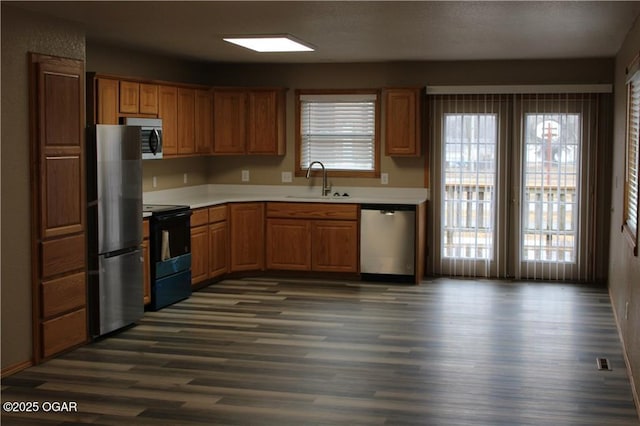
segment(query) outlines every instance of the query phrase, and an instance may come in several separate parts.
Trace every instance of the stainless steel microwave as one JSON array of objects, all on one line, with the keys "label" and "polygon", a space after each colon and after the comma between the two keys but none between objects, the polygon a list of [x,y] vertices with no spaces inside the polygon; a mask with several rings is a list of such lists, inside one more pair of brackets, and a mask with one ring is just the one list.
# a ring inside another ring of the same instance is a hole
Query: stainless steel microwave
[{"label": "stainless steel microwave", "polygon": [[141,128],[142,159],[161,159],[163,156],[162,119],[125,117],[122,124],[142,127]]}]

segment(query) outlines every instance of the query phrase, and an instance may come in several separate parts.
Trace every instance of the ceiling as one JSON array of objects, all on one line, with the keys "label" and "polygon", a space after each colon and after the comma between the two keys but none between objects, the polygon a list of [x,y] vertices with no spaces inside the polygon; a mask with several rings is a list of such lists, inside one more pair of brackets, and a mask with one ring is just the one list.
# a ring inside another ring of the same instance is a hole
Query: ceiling
[{"label": "ceiling", "polygon": [[[177,1],[108,1],[70,2],[46,1],[42,2],[10,2],[16,6],[74,21],[82,25],[90,42],[105,43],[206,62],[286,62],[295,63],[523,59],[538,59],[611,57],[615,55],[640,11],[640,2],[586,1],[473,1],[467,2],[433,1],[386,2],[380,1],[290,1],[286,2],[264,1],[195,2]],[[316,47],[316,52],[259,54],[221,41],[222,36],[288,33]]]}]

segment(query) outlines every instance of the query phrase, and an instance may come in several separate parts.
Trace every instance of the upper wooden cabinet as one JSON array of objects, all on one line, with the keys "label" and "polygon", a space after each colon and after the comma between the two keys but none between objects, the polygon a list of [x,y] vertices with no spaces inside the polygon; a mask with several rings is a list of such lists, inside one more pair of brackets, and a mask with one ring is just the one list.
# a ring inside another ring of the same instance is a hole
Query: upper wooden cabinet
[{"label": "upper wooden cabinet", "polygon": [[211,154],[213,151],[214,129],[213,124],[213,93],[208,90],[195,90],[195,152],[199,154]]},{"label": "upper wooden cabinet", "polygon": [[285,93],[283,89],[252,89],[248,90],[240,89],[216,89],[214,93],[214,154],[240,154],[281,155],[285,154]]},{"label": "upper wooden cabinet", "polygon": [[148,84],[122,80],[120,83],[119,95],[120,93],[119,106],[119,111],[123,114],[143,114],[158,115],[158,86],[154,84]]},{"label": "upper wooden cabinet", "polygon": [[386,89],[384,93],[385,115],[385,152],[387,156],[421,156],[421,93],[422,89],[418,88],[399,88],[397,89]]},{"label": "upper wooden cabinet", "polygon": [[158,115],[163,121],[163,155],[169,156],[178,154],[178,91],[175,86],[159,86],[159,111]]},{"label": "upper wooden cabinet", "polygon": [[192,154],[195,152],[195,90],[193,89],[178,88],[177,94],[178,98],[177,107],[177,120],[178,142],[177,151],[179,155]]},{"label": "upper wooden cabinet", "polygon": [[114,79],[102,78],[96,78],[93,80],[89,79],[90,86],[87,94],[89,98],[87,104],[88,114],[87,114],[90,124],[118,124],[119,116],[119,81]]}]

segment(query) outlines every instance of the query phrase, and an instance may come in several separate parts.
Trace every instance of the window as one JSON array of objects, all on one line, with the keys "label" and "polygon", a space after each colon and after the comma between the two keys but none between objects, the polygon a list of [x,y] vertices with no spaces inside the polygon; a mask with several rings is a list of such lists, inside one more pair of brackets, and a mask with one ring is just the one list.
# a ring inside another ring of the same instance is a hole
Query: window
[{"label": "window", "polygon": [[638,222],[639,200],[639,175],[640,161],[639,156],[640,148],[639,144],[640,124],[640,70],[638,64],[638,58],[636,58],[631,66],[628,70],[627,89],[627,119],[625,171],[624,203],[623,230],[627,235],[634,250],[634,254],[638,256]]},{"label": "window", "polygon": [[322,162],[327,170],[334,171],[333,176],[350,176],[375,177],[379,175],[379,146],[378,142],[379,128],[379,108],[378,93],[374,91],[331,92],[327,91],[297,91],[297,142],[296,146],[297,176],[304,175],[311,162],[316,161]]}]

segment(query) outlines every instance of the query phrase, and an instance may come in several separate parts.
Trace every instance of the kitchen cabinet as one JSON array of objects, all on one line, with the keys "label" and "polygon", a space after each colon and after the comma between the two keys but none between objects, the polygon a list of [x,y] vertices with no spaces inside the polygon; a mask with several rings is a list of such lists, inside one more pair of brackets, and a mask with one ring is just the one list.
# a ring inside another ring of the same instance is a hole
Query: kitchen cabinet
[{"label": "kitchen cabinet", "polygon": [[247,95],[245,91],[216,90],[214,93],[214,154],[245,154],[246,129],[246,109]]},{"label": "kitchen cabinet", "polygon": [[191,219],[191,242],[192,264],[192,286],[199,284],[209,279],[217,278],[227,273],[228,242],[226,205],[194,210]]},{"label": "kitchen cabinet", "polygon": [[209,207],[209,278],[217,278],[227,273],[229,264],[229,246],[227,212],[227,205]]},{"label": "kitchen cabinet", "polygon": [[143,241],[141,245],[143,254],[143,297],[144,305],[149,304],[151,300],[150,269],[151,268],[150,261],[149,229],[149,219],[145,219],[143,222]]},{"label": "kitchen cabinet", "polygon": [[385,152],[387,156],[421,156],[421,97],[422,89],[418,88],[398,88],[396,89],[385,89],[384,93],[385,121]]},{"label": "kitchen cabinet", "polygon": [[158,117],[163,120],[163,155],[168,156],[176,156],[178,152],[178,89],[174,86],[161,85],[158,90],[159,96],[159,104]]},{"label": "kitchen cabinet", "polygon": [[212,91],[199,89],[195,91],[195,152],[198,154],[211,154],[213,151],[214,129],[213,124],[213,95]]},{"label": "kitchen cabinet", "polygon": [[[83,61],[36,54],[29,54],[31,127],[40,131],[32,133],[31,165],[32,256],[33,338],[33,358],[35,363],[87,342],[86,287],[85,139],[85,74]],[[112,107],[117,98],[112,81],[94,81],[98,100]],[[113,119],[111,109],[105,117],[95,117],[107,121]]]},{"label": "kitchen cabinet", "polygon": [[208,212],[207,208],[193,210],[191,218],[191,250],[192,260],[191,264],[192,282],[192,286],[200,283],[204,281],[208,278],[209,266],[209,252],[208,229],[209,225]]},{"label": "kitchen cabinet", "polygon": [[316,271],[331,272],[358,272],[359,261],[358,250],[358,221],[317,220],[312,222],[312,230],[311,232],[313,244],[312,249],[312,270]]},{"label": "kitchen cabinet", "polygon": [[88,107],[94,114],[90,114],[89,119],[92,120],[91,124],[118,124],[119,117],[118,113],[119,97],[118,80],[105,78],[95,78],[92,82],[93,86],[89,92],[89,96],[95,97],[88,100]]},{"label": "kitchen cabinet", "polygon": [[139,83],[131,81],[121,80],[119,84],[119,112],[122,114],[148,114],[154,116],[158,114],[158,86],[154,84]]},{"label": "kitchen cabinet", "polygon": [[264,203],[259,202],[257,203],[233,203],[229,205],[230,270],[232,272],[264,269]]},{"label": "kitchen cabinet", "polygon": [[214,94],[214,154],[246,154],[269,155],[285,155],[285,93],[283,89],[215,89]]},{"label": "kitchen cabinet", "polygon": [[266,265],[267,269],[287,270],[296,270],[307,271],[311,270],[311,221],[302,219],[286,219],[268,218],[266,222]]},{"label": "kitchen cabinet", "polygon": [[285,155],[285,94],[283,90],[250,90],[248,109],[249,107],[247,154],[281,155]]},{"label": "kitchen cabinet", "polygon": [[177,94],[178,98],[177,107],[177,120],[178,142],[177,151],[179,155],[192,154],[195,152],[195,89],[178,88]]},{"label": "kitchen cabinet", "polygon": [[268,269],[326,272],[358,272],[359,259],[358,232],[358,206],[354,204],[304,203],[288,203],[274,202],[267,204],[266,213],[267,219],[266,256]]}]

